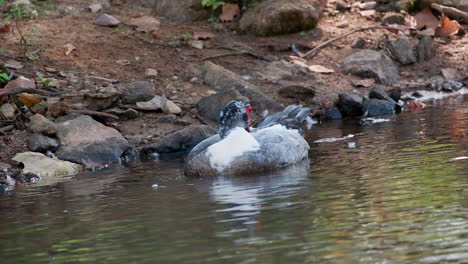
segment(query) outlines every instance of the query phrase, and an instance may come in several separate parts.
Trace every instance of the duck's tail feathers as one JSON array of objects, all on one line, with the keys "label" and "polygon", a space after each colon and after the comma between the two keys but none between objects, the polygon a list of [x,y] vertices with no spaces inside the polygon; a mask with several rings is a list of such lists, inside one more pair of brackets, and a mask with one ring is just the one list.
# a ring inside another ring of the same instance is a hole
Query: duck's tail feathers
[{"label": "duck's tail feathers", "polygon": [[288,128],[293,129],[301,129],[306,122],[306,120],[310,113],[312,109],[299,105],[289,105],[282,111],[278,113],[271,115],[267,116],[256,128],[261,128],[268,127],[279,124],[283,125]]}]

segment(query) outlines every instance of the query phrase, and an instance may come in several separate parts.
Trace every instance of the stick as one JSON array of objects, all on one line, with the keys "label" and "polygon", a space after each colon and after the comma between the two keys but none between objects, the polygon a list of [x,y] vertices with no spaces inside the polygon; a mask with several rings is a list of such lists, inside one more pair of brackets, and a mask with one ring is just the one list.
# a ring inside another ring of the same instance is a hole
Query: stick
[{"label": "stick", "polygon": [[459,19],[460,17],[463,21],[467,22],[468,20],[468,13],[455,8],[433,3],[432,5],[431,3],[431,7],[440,13],[446,14],[453,18]]},{"label": "stick", "polygon": [[78,96],[82,96],[85,94],[81,94],[77,93],[78,94],[71,93],[67,93],[53,92],[41,89],[31,88],[23,88],[19,88],[9,89],[9,90],[2,92],[0,92],[0,96],[7,96],[14,95],[22,93],[26,93],[35,94],[46,96],[54,96],[69,97]]},{"label": "stick", "polygon": [[7,126],[0,128],[0,132],[4,133],[9,131],[13,129],[14,127],[14,125],[10,125],[8,126]]},{"label": "stick", "polygon": [[113,119],[118,120],[119,118],[120,117],[111,114],[102,112],[87,110],[72,110],[68,112],[71,113],[78,113],[86,115],[96,116]]},{"label": "stick", "polygon": [[358,32],[370,30],[379,29],[398,30],[398,29],[392,27],[382,26],[374,26],[372,27],[362,28],[354,30],[344,34],[328,40],[320,44],[311,50],[299,57],[305,58],[311,55],[314,55],[321,49],[331,43]]}]

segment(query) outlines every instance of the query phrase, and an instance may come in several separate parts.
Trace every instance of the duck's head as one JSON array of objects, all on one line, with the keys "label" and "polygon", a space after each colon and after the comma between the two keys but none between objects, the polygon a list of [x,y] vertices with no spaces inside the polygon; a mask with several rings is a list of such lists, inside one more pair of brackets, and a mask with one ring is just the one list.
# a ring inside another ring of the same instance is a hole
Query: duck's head
[{"label": "duck's head", "polygon": [[224,138],[228,134],[230,130],[236,127],[242,127],[246,129],[246,130],[250,132],[250,127],[252,123],[252,109],[251,105],[241,100],[235,100],[228,103],[225,108],[221,111],[220,116],[218,123],[218,133],[221,138]]}]

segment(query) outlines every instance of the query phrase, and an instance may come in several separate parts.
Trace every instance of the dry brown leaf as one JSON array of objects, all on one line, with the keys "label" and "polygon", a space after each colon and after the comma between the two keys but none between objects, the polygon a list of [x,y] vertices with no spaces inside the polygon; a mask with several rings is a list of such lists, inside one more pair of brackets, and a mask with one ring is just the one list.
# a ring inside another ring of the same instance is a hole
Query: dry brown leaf
[{"label": "dry brown leaf", "polygon": [[441,36],[446,37],[457,34],[461,27],[458,23],[458,22],[454,20],[450,20],[448,17],[444,16],[441,18],[440,25],[435,31],[435,35],[437,36]]},{"label": "dry brown leaf", "polygon": [[193,39],[198,40],[205,40],[214,38],[215,35],[213,33],[207,32],[194,32],[193,35]]},{"label": "dry brown leaf", "polygon": [[65,55],[68,56],[72,51],[76,49],[76,48],[73,44],[69,43],[68,43],[63,46],[66,48]]},{"label": "dry brown leaf", "polygon": [[407,106],[407,108],[411,111],[419,110],[424,108],[427,106],[424,103],[416,101],[411,101]]},{"label": "dry brown leaf", "polygon": [[148,33],[158,31],[160,28],[160,21],[157,19],[153,17],[149,16],[144,16],[142,17],[130,19],[130,22],[128,22],[128,25],[136,27],[136,30],[142,32]]},{"label": "dry brown leaf", "polygon": [[320,65],[311,65],[307,68],[312,72],[319,73],[329,74],[327,73],[332,73],[336,72],[332,69],[330,69]]},{"label": "dry brown leaf", "polygon": [[417,14],[414,17],[416,21],[416,29],[420,30],[420,29],[424,28],[433,29],[435,30],[439,25],[439,20],[434,16],[429,8],[425,8]]},{"label": "dry brown leaf", "polygon": [[368,88],[374,85],[375,84],[375,80],[372,78],[367,78],[365,79],[355,79],[351,80],[351,83],[356,87],[361,87]]},{"label": "dry brown leaf", "polygon": [[226,4],[222,6],[222,12],[219,18],[220,18],[221,22],[228,22],[232,21],[240,16],[240,9],[238,5],[236,4]]},{"label": "dry brown leaf", "polygon": [[28,93],[22,93],[15,96],[15,99],[24,105],[30,108],[37,104],[41,102],[42,100],[36,96]]}]

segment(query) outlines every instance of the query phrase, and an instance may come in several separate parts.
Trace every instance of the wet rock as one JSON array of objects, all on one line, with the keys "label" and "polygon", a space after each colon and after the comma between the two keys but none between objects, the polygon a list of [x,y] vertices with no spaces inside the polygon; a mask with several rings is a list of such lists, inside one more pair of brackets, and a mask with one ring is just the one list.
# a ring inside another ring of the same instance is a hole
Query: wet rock
[{"label": "wet rock", "polygon": [[[190,21],[194,21],[209,18],[212,13],[210,8],[203,8],[201,0],[160,0],[154,1],[147,1],[147,7],[151,7],[156,12],[159,14],[163,14],[165,17],[173,20]],[[141,6],[141,3],[137,4]]]},{"label": "wet rock", "polygon": [[459,82],[451,80],[444,80],[442,84],[437,90],[439,91],[448,92],[453,92],[458,91],[465,85],[461,82]]},{"label": "wet rock", "polygon": [[17,108],[16,106],[12,104],[7,103],[0,106],[0,117],[3,119],[10,120],[14,118],[16,113]]},{"label": "wet rock", "polygon": [[311,102],[316,93],[314,89],[309,87],[307,87],[300,85],[289,85],[291,86],[286,86],[281,88],[278,90],[278,94],[283,97],[289,98],[293,98],[307,103]]},{"label": "wet rock", "polygon": [[404,25],[405,23],[405,18],[403,14],[397,13],[387,13],[383,18],[382,20],[383,24],[389,25],[394,24]]},{"label": "wet rock", "polygon": [[43,133],[47,135],[52,135],[56,133],[57,131],[57,125],[42,115],[38,114],[34,114],[34,115],[30,117],[30,121],[28,125],[28,130],[32,132],[33,133]]},{"label": "wet rock", "polygon": [[134,104],[138,102],[144,102],[149,101],[155,97],[154,86],[150,83],[146,81],[136,81],[129,83],[125,83],[118,86],[118,90],[122,91],[122,102],[128,104]]},{"label": "wet rock", "polygon": [[60,145],[56,153],[58,158],[78,163],[91,162],[103,164],[119,162],[122,154],[132,147],[128,142],[117,130],[105,126],[86,115],[82,115],[70,120],[58,123],[57,126],[57,136],[60,141]]},{"label": "wet rock", "polygon": [[373,99],[368,99],[363,103],[362,110],[365,116],[371,117],[375,116],[386,115],[391,115],[395,114],[395,104],[391,102],[385,100]]},{"label": "wet rock", "polygon": [[362,50],[347,57],[342,61],[341,66],[344,72],[353,74],[358,76],[367,78],[372,77],[384,84],[390,85],[397,81],[400,77],[398,70],[398,68],[389,57],[382,53],[372,50],[365,49],[367,50]]},{"label": "wet rock", "polygon": [[269,63],[266,67],[262,65],[262,67],[259,71],[262,77],[270,81],[275,83],[281,81],[304,80],[315,80],[316,76],[306,68],[301,66],[290,63],[284,60],[279,60],[281,61],[276,61]]},{"label": "wet rock", "polygon": [[82,171],[82,166],[71,162],[54,159],[48,157],[41,153],[33,152],[23,152],[25,153],[20,153],[14,156],[12,160],[22,163],[24,165],[23,172],[24,174],[29,173],[33,173],[41,177],[50,177],[65,176],[74,175]]},{"label": "wet rock", "polygon": [[189,151],[199,143],[205,139],[215,134],[216,132],[214,129],[208,126],[200,125],[190,126],[181,130],[175,132],[162,137],[154,144],[149,146],[143,147],[141,151],[142,156],[150,156],[154,153],[164,154]]},{"label": "wet rock", "polygon": [[418,61],[419,62],[427,61],[431,59],[435,56],[436,52],[436,47],[432,39],[432,37],[428,36],[424,36],[426,37],[421,38],[419,42],[416,47],[416,50]]},{"label": "wet rock", "polygon": [[120,21],[114,17],[108,14],[104,13],[102,13],[97,16],[94,22],[94,24],[98,25],[99,26],[115,27],[119,25],[120,23]]},{"label": "wet rock", "polygon": [[27,146],[30,151],[44,153],[48,151],[53,151],[57,148],[59,144],[58,144],[57,140],[51,138],[38,133],[34,133],[27,141]]},{"label": "wet rock", "polygon": [[411,42],[407,39],[400,38],[390,42],[388,49],[390,53],[393,57],[394,58],[403,65],[408,65],[416,63],[416,57],[413,51],[413,46]]},{"label": "wet rock", "polygon": [[167,100],[165,106],[164,104],[163,110],[164,112],[170,114],[174,114],[178,115],[182,113],[182,109],[176,104],[172,101],[171,100]]},{"label": "wet rock", "polygon": [[396,101],[390,97],[387,93],[382,87],[378,86],[374,86],[369,93],[369,98],[372,99],[376,99],[385,100],[396,104]]},{"label": "wet rock", "polygon": [[234,89],[249,99],[254,109],[258,111],[270,110],[271,111],[281,111],[284,107],[265,94],[257,87],[243,80],[241,76],[221,66],[208,61],[202,67],[202,74],[204,82],[213,88],[221,91],[229,89]]},{"label": "wet rock", "polygon": [[332,107],[326,111],[326,119],[333,120],[341,120],[343,117],[340,111],[337,107]]},{"label": "wet rock", "polygon": [[346,92],[344,93],[340,93],[338,96],[338,100],[336,105],[337,107],[340,111],[343,116],[348,117],[362,116],[363,112],[362,113],[362,108],[364,101],[365,98],[361,95],[356,93],[350,92]]},{"label": "wet rock", "polygon": [[239,99],[249,101],[246,97],[243,96],[238,92],[233,89],[227,89],[229,90],[222,91],[210,96],[203,97],[197,104],[198,111],[201,116],[210,120],[217,121],[220,113],[223,108],[231,101]]},{"label": "wet rock", "polygon": [[398,102],[401,98],[401,88],[397,88],[399,87],[395,88],[394,88],[388,91],[388,95],[396,102]]},{"label": "wet rock", "polygon": [[187,126],[191,125],[191,123],[185,120],[181,119],[179,119],[176,115],[172,114],[168,114],[170,115],[166,115],[159,118],[155,121],[158,124],[170,124],[174,125]]},{"label": "wet rock", "polygon": [[151,68],[147,68],[145,71],[145,77],[148,78],[154,78],[158,76],[158,71],[155,69]]},{"label": "wet rock", "polygon": [[105,111],[107,113],[112,114],[118,116],[120,120],[129,120],[137,118],[139,114],[136,110],[129,108],[114,107]]},{"label": "wet rock", "polygon": [[254,8],[248,10],[242,17],[240,21],[240,29],[242,31],[254,34],[258,36],[267,36],[291,33],[309,30],[315,27],[319,19],[321,11],[320,5],[318,1],[310,0],[292,0],[288,1],[280,0],[268,0],[259,4]]}]

